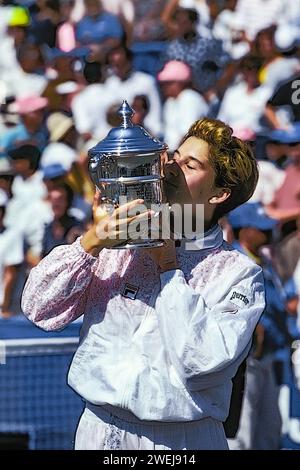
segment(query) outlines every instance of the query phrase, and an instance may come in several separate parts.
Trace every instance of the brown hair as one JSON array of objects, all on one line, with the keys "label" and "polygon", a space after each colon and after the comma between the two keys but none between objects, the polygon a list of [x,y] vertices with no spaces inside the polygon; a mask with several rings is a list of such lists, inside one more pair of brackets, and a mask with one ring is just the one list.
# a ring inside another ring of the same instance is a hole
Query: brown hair
[{"label": "brown hair", "polygon": [[205,118],[194,122],[180,143],[182,143],[190,137],[195,137],[203,140],[209,144],[209,161],[215,172],[215,186],[221,188],[227,188],[231,190],[231,194],[227,200],[217,206],[213,218],[213,223],[238,206],[246,202],[252,195],[255,189],[258,179],[258,170],[257,163],[250,147],[247,143],[238,138],[233,136],[233,129],[221,121],[212,119]]}]

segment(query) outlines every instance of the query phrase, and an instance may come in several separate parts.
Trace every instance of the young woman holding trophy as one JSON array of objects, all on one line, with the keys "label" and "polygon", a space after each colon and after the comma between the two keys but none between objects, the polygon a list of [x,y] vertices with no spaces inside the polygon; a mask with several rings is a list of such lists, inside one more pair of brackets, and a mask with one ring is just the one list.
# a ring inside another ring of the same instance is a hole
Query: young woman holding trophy
[{"label": "young woman holding trophy", "polygon": [[78,425],[75,444],[75,449],[177,449],[228,449],[222,423],[228,415],[231,392],[231,380],[249,351],[253,331],[264,308],[264,290],[260,267],[225,243],[218,219],[250,198],[255,188],[258,174],[255,159],[247,145],[232,135],[232,130],[220,121],[204,119],[193,123],[170,161],[162,151],[163,190],[167,203],[192,207],[192,217],[198,204],[202,206],[204,231],[178,247],[172,238],[149,249],[117,249],[130,223],[137,224],[153,217],[147,206],[141,214],[128,216],[143,200],[134,200],[117,208],[110,215],[95,203],[93,226],[71,245],[57,247],[31,271],[23,296],[23,312],[38,326],[46,330],[59,330],[83,314],[84,319],[78,348],[69,371],[68,383],[86,401],[86,407]]}]

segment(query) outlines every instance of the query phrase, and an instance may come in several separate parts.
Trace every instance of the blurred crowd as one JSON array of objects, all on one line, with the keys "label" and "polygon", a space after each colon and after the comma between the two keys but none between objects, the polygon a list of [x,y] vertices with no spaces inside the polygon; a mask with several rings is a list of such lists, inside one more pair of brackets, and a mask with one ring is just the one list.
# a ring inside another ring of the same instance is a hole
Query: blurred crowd
[{"label": "blurred crowd", "polygon": [[[260,175],[257,188],[251,200],[222,222],[226,238],[263,267],[266,281],[267,308],[257,329],[249,370],[253,380],[248,379],[258,394],[263,379],[273,392],[267,395],[269,407],[262,404],[266,397],[260,397],[262,409],[272,409],[265,419],[264,436],[258,437],[259,443],[245,443],[241,430],[240,446],[256,448],[262,445],[277,449],[274,403],[279,400],[275,392],[275,376],[267,372],[282,349],[299,337],[300,308],[298,300],[300,287],[300,0],[38,0],[0,1],[0,315],[5,318],[21,313],[20,301],[21,291],[30,269],[56,245],[73,242],[91,222],[91,211],[94,189],[87,171],[88,150],[120,122],[116,111],[125,98],[135,110],[133,121],[167,143],[171,151],[176,149],[182,137],[192,122],[205,116],[220,119],[231,126],[235,136],[250,142],[259,164]],[[262,419],[259,406],[252,403],[250,390],[249,409],[256,408],[257,418]],[[269,418],[272,437],[266,444],[265,437]],[[247,437],[253,435],[245,424]],[[257,425],[253,417],[251,427]]]}]

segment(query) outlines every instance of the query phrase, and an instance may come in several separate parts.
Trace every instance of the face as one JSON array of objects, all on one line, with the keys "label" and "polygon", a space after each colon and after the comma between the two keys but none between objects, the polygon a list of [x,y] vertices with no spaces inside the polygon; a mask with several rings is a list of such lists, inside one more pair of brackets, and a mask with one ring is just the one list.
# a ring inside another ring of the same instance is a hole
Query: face
[{"label": "face", "polygon": [[24,115],[22,117],[23,122],[25,126],[31,130],[36,130],[42,125],[44,118],[44,110],[37,110]]},{"label": "face", "polygon": [[203,204],[205,219],[211,218],[215,207],[210,201],[218,192],[218,188],[214,186],[215,174],[208,158],[209,154],[209,146],[204,140],[194,137],[190,137],[175,151],[172,159],[164,165],[164,190],[167,201],[171,204],[175,203],[184,204],[191,204],[195,207],[196,204]]},{"label": "face", "polygon": [[56,219],[61,218],[67,212],[68,204],[67,200],[67,196],[64,190],[62,189],[53,189],[53,190],[49,192],[49,194],[48,198],[51,205],[55,220]]},{"label": "face", "polygon": [[285,145],[280,144],[276,143],[269,142],[266,146],[266,152],[268,159],[272,161],[276,161],[286,154],[286,150]]},{"label": "face", "polygon": [[298,143],[293,145],[289,145],[285,148],[287,149],[286,152],[289,157],[296,163],[299,164],[300,162],[300,143]]},{"label": "face", "polygon": [[122,79],[126,77],[131,67],[131,64],[126,55],[126,53],[121,50],[115,52],[110,55],[109,59],[109,63],[113,71],[118,77]]},{"label": "face", "polygon": [[272,231],[263,231],[253,227],[248,227],[250,228],[245,228],[241,230],[240,236],[240,240],[243,241],[243,240],[247,241],[247,245],[252,248],[253,252],[260,248],[264,246],[266,246],[270,244],[272,240]]},{"label": "face", "polygon": [[23,176],[25,176],[29,170],[30,168],[30,162],[26,159],[16,159],[12,161],[12,165],[15,172],[20,175]]},{"label": "face", "polygon": [[267,33],[261,35],[258,42],[258,44],[259,50],[263,57],[267,58],[273,54],[275,49],[274,40],[273,36]]},{"label": "face", "polygon": [[253,70],[249,70],[245,69],[243,72],[243,76],[244,80],[250,88],[255,88],[260,85],[259,84],[258,74],[256,70],[252,69]]},{"label": "face", "polygon": [[165,82],[161,82],[161,88],[164,96],[167,98],[171,97],[172,98],[176,98],[183,90],[186,86],[187,85],[183,82],[173,81],[167,81]]},{"label": "face", "polygon": [[27,47],[26,51],[24,51],[22,55],[19,59],[20,64],[23,70],[27,73],[32,73],[34,72],[42,65],[41,58],[38,48],[34,45],[31,45]]},{"label": "face", "polygon": [[176,18],[176,26],[177,32],[179,36],[184,36],[187,34],[195,32],[196,27],[195,26],[184,11],[181,11],[177,13]]},{"label": "face", "polygon": [[85,0],[84,4],[85,4],[86,15],[93,17],[98,16],[101,12],[101,8],[100,1],[98,0]]}]

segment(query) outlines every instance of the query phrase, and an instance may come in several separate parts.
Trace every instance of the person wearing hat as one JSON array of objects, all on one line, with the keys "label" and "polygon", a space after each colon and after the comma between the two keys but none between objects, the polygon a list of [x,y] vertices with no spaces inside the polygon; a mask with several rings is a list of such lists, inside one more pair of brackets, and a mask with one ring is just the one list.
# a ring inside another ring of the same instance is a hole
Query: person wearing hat
[{"label": "person wearing hat", "polygon": [[272,242],[272,232],[279,223],[268,216],[260,203],[245,203],[234,210],[228,215],[228,220],[233,229],[235,240],[232,246],[251,258],[263,268],[266,297],[266,306],[263,314],[257,326],[254,337],[254,342],[247,363],[245,389],[239,428],[235,439],[229,443],[231,449],[248,450],[280,450],[281,424],[281,419],[278,400],[279,392],[279,386],[281,378],[277,373],[278,361],[280,357],[280,352],[289,346],[289,336],[287,324],[287,311],[288,295],[276,271],[271,258],[263,248],[267,247]]},{"label": "person wearing hat", "polygon": [[47,125],[50,135],[50,143],[45,149],[41,157],[41,165],[45,170],[48,166],[53,167],[58,165],[64,168],[66,175],[66,180],[73,190],[74,194],[72,209],[72,213],[81,220],[84,220],[91,216],[91,205],[85,201],[85,183],[87,177],[79,162],[80,148],[79,150],[80,139],[72,118],[61,112],[57,112],[50,114],[47,120]]},{"label": "person wearing hat", "polygon": [[[261,268],[224,242],[222,231],[217,221],[226,213],[249,199],[254,190],[258,176],[255,158],[247,144],[232,136],[232,130],[222,122],[203,118],[191,126],[170,161],[166,152],[162,156],[164,194],[169,204],[176,204],[184,210],[191,209],[195,223],[197,204],[203,209],[203,230],[188,239],[188,226],[181,230],[182,243],[178,247],[168,236],[163,247],[150,250],[135,250],[117,249],[121,237],[128,236],[128,222],[139,223],[148,219],[152,214],[142,208],[140,200],[123,205],[110,215],[99,207],[100,193],[95,196],[94,222],[83,235],[72,244],[54,248],[30,273],[23,295],[22,305],[25,315],[38,326],[46,330],[61,329],[84,313],[84,319],[80,344],[70,369],[69,384],[86,400],[86,407],[78,425],[75,442],[75,449],[132,449],[228,449],[222,422],[228,415],[232,386],[231,379],[249,352],[253,331],[265,305]],[[133,209],[134,215],[128,219],[128,211]]]},{"label": "person wearing hat", "polygon": [[25,141],[31,140],[40,150],[43,150],[48,140],[48,132],[44,124],[45,116],[45,112],[48,102],[49,101],[45,98],[33,95],[18,99],[9,105],[9,111],[19,114],[21,118],[21,123],[13,128],[5,132],[0,138],[0,149],[6,151],[9,149],[19,145]]},{"label": "person wearing hat", "polygon": [[57,112],[50,114],[46,122],[46,123],[49,134],[50,143],[46,147],[43,152],[41,158],[41,166],[45,167],[49,165],[59,163],[68,171],[70,170],[73,163],[76,159],[77,155],[76,146],[76,142],[78,139],[78,135],[74,127],[74,123],[72,118],[61,112]]},{"label": "person wearing hat", "polygon": [[164,139],[171,150],[175,150],[186,130],[194,121],[207,115],[208,111],[208,106],[201,94],[191,88],[191,83],[192,75],[191,68],[185,63],[181,61],[173,60],[166,63],[163,68],[158,74],[157,78],[162,90],[165,101],[163,107],[163,129]]},{"label": "person wearing hat", "polygon": [[24,259],[23,248],[23,239],[21,234],[15,227],[7,228],[4,222],[5,213],[8,200],[6,193],[0,188],[0,318],[9,318],[14,314],[20,312],[20,306],[17,306],[17,312],[12,304],[14,299],[14,287],[20,267]]}]

